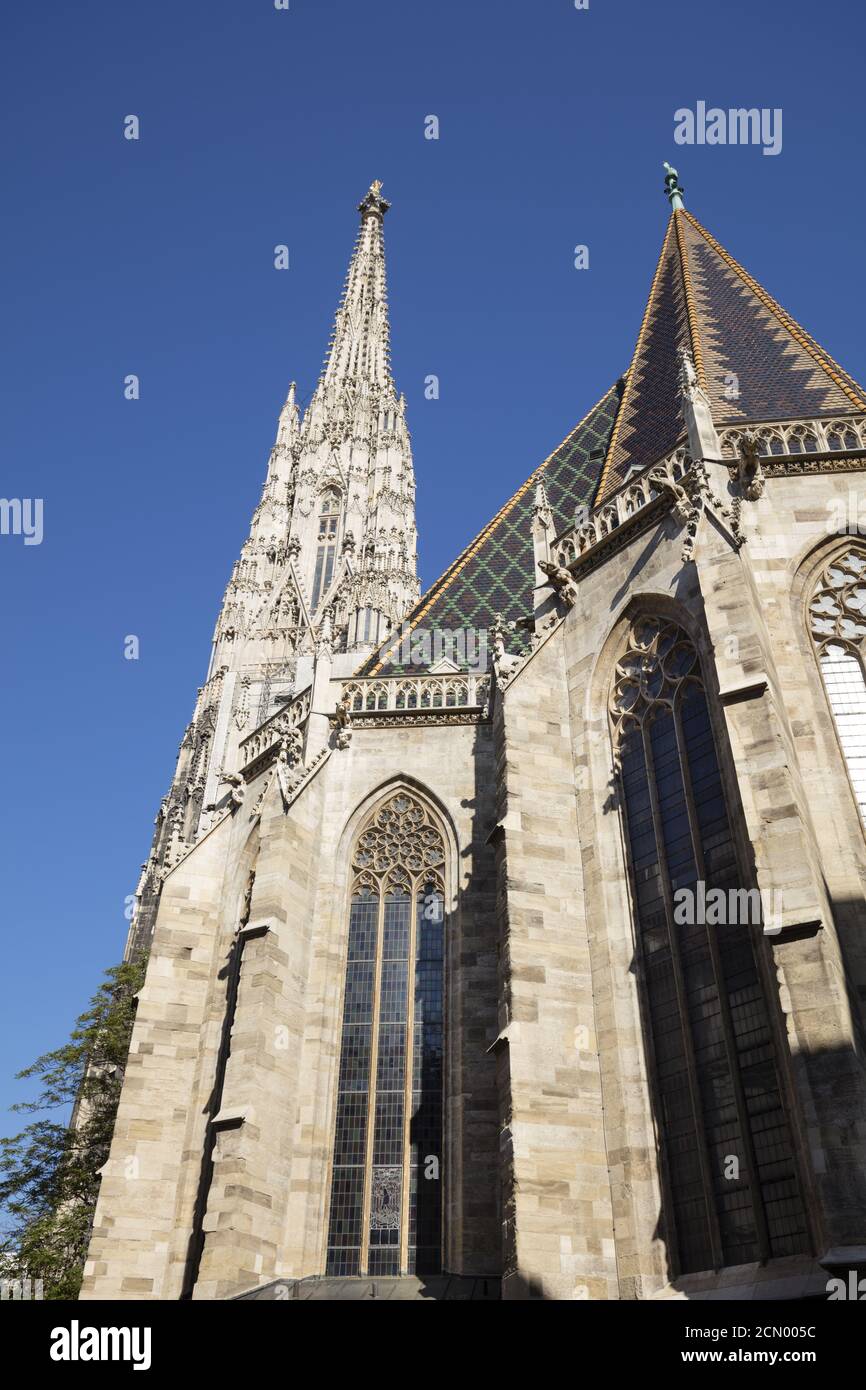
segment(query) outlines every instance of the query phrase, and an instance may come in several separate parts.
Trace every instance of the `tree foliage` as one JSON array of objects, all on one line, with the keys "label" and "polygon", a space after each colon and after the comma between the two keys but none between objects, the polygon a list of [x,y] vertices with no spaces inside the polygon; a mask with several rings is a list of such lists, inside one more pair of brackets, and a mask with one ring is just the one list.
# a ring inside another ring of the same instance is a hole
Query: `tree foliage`
[{"label": "tree foliage", "polygon": [[[87,1011],[79,1017],[67,1043],[43,1055],[19,1074],[19,1079],[38,1079],[40,1090],[35,1100],[17,1104],[13,1109],[38,1116],[17,1136],[0,1140],[0,1205],[4,1218],[0,1244],[3,1279],[42,1281],[45,1299],[74,1299],[78,1296],[99,1186],[99,1172],[108,1156],[136,1007],[135,996],[144,979],[145,961],[138,958],[109,969]],[[50,1117],[71,1108],[71,1120]]]}]

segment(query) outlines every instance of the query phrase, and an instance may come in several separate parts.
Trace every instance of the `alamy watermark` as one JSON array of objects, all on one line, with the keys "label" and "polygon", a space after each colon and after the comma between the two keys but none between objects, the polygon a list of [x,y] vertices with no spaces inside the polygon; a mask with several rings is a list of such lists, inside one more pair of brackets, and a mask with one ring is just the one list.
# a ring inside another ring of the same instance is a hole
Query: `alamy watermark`
[{"label": "alamy watermark", "polygon": [[858,1276],[858,1271],[852,1269],[847,1272],[847,1280],[839,1277],[830,1278],[826,1285],[828,1297],[827,1301],[866,1301],[866,1278]]},{"label": "alamy watermark", "polygon": [[849,489],[846,497],[838,497],[830,499],[826,502],[827,512],[825,531],[830,534],[866,535],[866,496]]},{"label": "alamy watermark", "polygon": [[27,1277],[20,1279],[0,1278],[0,1301],[42,1301],[44,1297],[43,1280]]},{"label": "alamy watermark", "polygon": [[131,1362],[134,1371],[149,1370],[151,1362],[152,1329],[148,1327],[110,1327],[82,1326],[78,1319],[72,1319],[70,1326],[58,1326],[51,1330],[50,1360],[58,1362]]},{"label": "alamy watermark", "polygon": [[708,888],[702,879],[692,887],[676,889],[673,896],[674,901],[673,920],[678,925],[703,925],[710,926],[761,925],[765,935],[778,935],[782,929],[782,894],[780,890],[764,892],[756,888]]},{"label": "alamy watermark", "polygon": [[43,538],[43,499],[16,498],[6,499],[0,498],[0,536],[10,535],[23,536],[25,545],[41,545]]},{"label": "alamy watermark", "polygon": [[417,666],[427,668],[442,660],[451,661],[462,670],[472,674],[485,674],[488,668],[488,630],[469,627],[453,629],[413,627],[404,620],[398,632],[391,636],[383,660],[396,662],[405,667]]},{"label": "alamy watermark", "polygon": [[782,149],[782,108],[708,108],[705,101],[699,99],[694,110],[679,107],[674,114],[674,142],[681,145],[761,145],[763,155],[778,155]]}]

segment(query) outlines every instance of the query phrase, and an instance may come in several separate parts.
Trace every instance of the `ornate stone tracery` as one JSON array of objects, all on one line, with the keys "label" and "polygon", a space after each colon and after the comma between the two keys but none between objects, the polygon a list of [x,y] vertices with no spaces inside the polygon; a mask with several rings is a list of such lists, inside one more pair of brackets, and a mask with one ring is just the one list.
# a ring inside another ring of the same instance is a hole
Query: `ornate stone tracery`
[{"label": "ornate stone tracery", "polygon": [[434,1159],[438,1174],[442,1154],[444,1103],[444,872],[446,855],[444,834],[421,799],[402,789],[389,794],[363,821],[350,857],[353,874],[349,923],[328,1236],[327,1272],[342,1276],[435,1272],[442,1268],[442,1188],[424,1183],[427,1166]]},{"label": "ornate stone tracery", "polygon": [[[754,947],[763,922],[763,902],[741,873],[697,648],[684,629],[674,621],[653,614],[633,622],[615,670],[609,706],[630,876],[636,962],[645,1022],[647,1058],[663,1151],[665,1237],[678,1274],[768,1258],[806,1248],[808,1235],[782,1090],[776,1067],[770,1010]],[[716,1180],[717,1153],[738,1156],[739,1190]],[[756,1055],[763,1057],[760,1072],[751,1064]]]},{"label": "ornate stone tracery", "polygon": [[826,420],[819,419],[775,422],[751,426],[720,429],[723,458],[736,461],[739,456],[744,438],[752,435],[758,455],[764,459],[774,456],[857,450],[866,447],[866,421],[858,414],[846,418]]},{"label": "ornate stone tracery", "polygon": [[441,887],[445,853],[443,837],[422,804],[407,793],[399,792],[375,812],[358,839],[352,861],[353,870],[371,877],[378,884],[384,883],[388,892],[409,891],[423,879],[423,885],[434,883]]},{"label": "ornate stone tracery", "polygon": [[693,642],[682,628],[675,623],[658,618],[642,618],[635,622],[629,632],[627,650],[617,663],[610,703],[611,720],[620,737],[630,726],[639,727],[656,704],[672,705],[685,682],[699,683],[698,657]]},{"label": "ornate stone tracery", "polygon": [[866,546],[853,546],[826,564],[815,586],[809,606],[811,636],[821,653],[831,644],[838,644],[862,657],[866,638]]},{"label": "ornate stone tracery", "polygon": [[809,606],[809,625],[827,698],[833,717],[862,823],[866,826],[866,545],[852,544],[824,566],[814,586]]}]

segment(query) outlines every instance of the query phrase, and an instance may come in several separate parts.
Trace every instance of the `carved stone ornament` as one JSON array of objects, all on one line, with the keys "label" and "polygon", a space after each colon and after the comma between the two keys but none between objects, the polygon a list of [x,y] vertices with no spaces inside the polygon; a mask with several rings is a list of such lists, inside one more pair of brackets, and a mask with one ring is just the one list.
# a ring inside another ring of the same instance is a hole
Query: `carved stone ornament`
[{"label": "carved stone ornament", "polygon": [[303,761],[304,736],[300,728],[291,728],[286,731],[280,741],[280,750],[278,756],[279,761],[288,768],[293,769]]},{"label": "carved stone ornament", "polygon": [[331,725],[335,730],[335,747],[342,750],[348,747],[351,742],[353,728],[351,714],[351,696],[347,691],[336,705],[335,712],[330,721]]},{"label": "carved stone ornament", "polygon": [[330,657],[333,652],[334,643],[333,616],[330,606],[324,613],[320,624],[315,647],[316,658]]},{"label": "carved stone ornament", "polygon": [[558,597],[570,608],[575,602],[578,596],[578,589],[569,570],[552,561],[541,560],[538,567],[548,578],[549,582],[556,592]]},{"label": "carved stone ornament", "polygon": [[412,892],[413,885],[423,887],[429,883],[441,888],[445,856],[445,848],[442,835],[425,808],[416,798],[405,792],[398,792],[373,814],[357,841],[352,863],[353,868],[358,875],[366,876],[366,886],[395,893]]},{"label": "carved stone ornament", "polygon": [[639,618],[630,629],[626,651],[617,663],[610,705],[610,714],[613,725],[619,729],[631,724],[640,724],[651,709],[659,704],[672,705],[682,683],[689,679],[700,678],[696,648],[688,634],[676,624],[659,618]]},{"label": "carved stone ornament", "polygon": [[672,514],[680,524],[686,525],[693,520],[697,509],[695,503],[681,484],[674,481],[662,467],[651,470],[648,476],[651,483],[656,492],[672,501]]},{"label": "carved stone ornament", "polygon": [[249,713],[249,693],[251,681],[249,676],[242,676],[240,684],[240,694],[236,711],[234,717],[236,726],[239,731],[243,729],[248,721]]},{"label": "carved stone ornament", "polygon": [[515,626],[514,621],[506,624],[501,614],[497,614],[489,630],[489,639],[491,644],[493,669],[500,684],[504,685],[514,676],[523,664],[522,656],[507,653],[505,647],[505,636],[506,630],[513,630]]},{"label": "carved stone ornament", "polygon": [[755,431],[746,430],[740,438],[740,453],[737,461],[728,464],[730,478],[739,485],[745,498],[751,501],[757,500],[764,492],[765,480],[760,453],[760,439]]},{"label": "carved stone ornament", "polygon": [[853,546],[826,565],[816,586],[809,606],[811,634],[817,647],[822,650],[829,645],[840,646],[862,657],[866,654],[866,548]]},{"label": "carved stone ornament", "polygon": [[235,810],[243,804],[245,792],[245,783],[243,778],[240,774],[234,773],[224,773],[221,779],[222,783],[230,786],[230,805],[233,812]]},{"label": "carved stone ornament", "polygon": [[679,364],[679,378],[681,391],[685,395],[689,395],[698,385],[698,378],[691,352],[687,348],[680,346],[678,350]]}]

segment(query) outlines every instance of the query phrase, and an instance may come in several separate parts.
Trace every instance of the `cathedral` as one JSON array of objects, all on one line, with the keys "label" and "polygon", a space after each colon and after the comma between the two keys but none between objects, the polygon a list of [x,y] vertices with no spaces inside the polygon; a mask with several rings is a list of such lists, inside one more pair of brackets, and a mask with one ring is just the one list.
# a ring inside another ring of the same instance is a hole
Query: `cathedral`
[{"label": "cathedral", "polygon": [[416,571],[415,482],[406,407],[391,370],[383,227],[389,205],[375,181],[359,205],[359,229],[320,379],[305,411],[289,387],[258,507],[218,612],[210,660],[138,885],[126,956],[148,955],[109,1160],[102,1171],[82,1299],[810,1299],[866,1265],[866,541],[859,539],[856,478],[866,469],[866,393],[687,210],[676,171],[665,166],[669,217],[630,366],[423,595]]}]

